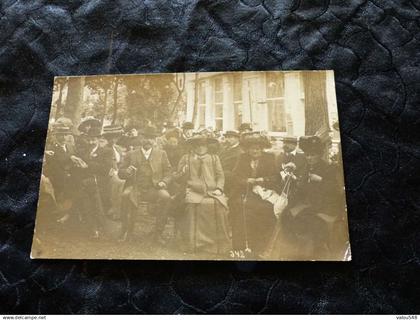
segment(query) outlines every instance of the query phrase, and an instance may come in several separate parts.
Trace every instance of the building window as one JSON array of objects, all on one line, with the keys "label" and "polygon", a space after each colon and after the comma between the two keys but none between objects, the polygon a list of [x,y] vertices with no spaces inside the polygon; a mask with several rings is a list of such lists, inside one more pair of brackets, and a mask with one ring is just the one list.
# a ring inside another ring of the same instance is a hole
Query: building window
[{"label": "building window", "polygon": [[223,87],[222,78],[219,77],[214,79],[214,100],[215,122],[215,129],[218,130],[222,130],[223,128]]},{"label": "building window", "polygon": [[202,81],[198,83],[198,120],[199,126],[205,126],[205,122],[206,102],[206,90],[205,83],[206,82]]},{"label": "building window", "polygon": [[283,73],[275,72],[266,72],[266,87],[268,118],[269,131],[280,132],[287,132],[287,117],[284,104],[284,77]]},{"label": "building window", "polygon": [[238,128],[242,122],[242,108],[243,110],[242,103],[242,73],[235,73],[233,76],[233,89],[234,111],[234,123],[236,128]]}]

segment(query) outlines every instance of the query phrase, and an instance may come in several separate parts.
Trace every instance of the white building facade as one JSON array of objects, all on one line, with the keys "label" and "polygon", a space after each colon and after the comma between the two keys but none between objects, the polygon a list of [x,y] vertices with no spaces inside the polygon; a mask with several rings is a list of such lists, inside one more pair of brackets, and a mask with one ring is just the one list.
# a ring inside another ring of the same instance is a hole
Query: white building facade
[{"label": "white building facade", "polygon": [[[186,98],[187,102],[185,120],[193,122],[196,128],[210,128],[224,131],[237,129],[241,123],[251,123],[254,130],[266,131],[273,135],[301,136],[305,134],[305,95],[304,84],[301,72],[214,72],[210,73],[186,73]],[[329,85],[335,81],[333,72],[326,72],[326,94],[330,123],[337,119],[337,114],[334,85]]]}]

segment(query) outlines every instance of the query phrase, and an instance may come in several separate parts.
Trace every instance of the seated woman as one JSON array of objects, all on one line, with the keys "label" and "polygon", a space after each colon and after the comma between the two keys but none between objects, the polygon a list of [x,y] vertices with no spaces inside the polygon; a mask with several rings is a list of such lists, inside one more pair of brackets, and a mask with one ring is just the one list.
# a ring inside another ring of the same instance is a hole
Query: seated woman
[{"label": "seated woman", "polygon": [[224,175],[218,155],[210,154],[208,150],[209,144],[217,143],[217,140],[201,135],[196,135],[186,141],[192,151],[183,156],[180,161],[178,167],[178,173],[181,173],[185,182],[185,213],[178,218],[177,225],[181,240],[181,245],[184,252],[199,254],[205,254],[226,255],[231,248],[229,236],[228,217],[227,200],[223,192],[224,184]]},{"label": "seated woman", "polygon": [[253,133],[242,134],[241,145],[245,152],[240,157],[232,175],[234,180],[231,193],[232,195],[229,203],[232,225],[233,246],[234,252],[251,251],[256,259],[263,253],[271,236],[276,221],[272,203],[262,198],[255,190],[272,190],[277,191],[281,186],[279,182],[280,176],[276,170],[275,159],[274,155],[263,150],[272,146],[266,137]]}]

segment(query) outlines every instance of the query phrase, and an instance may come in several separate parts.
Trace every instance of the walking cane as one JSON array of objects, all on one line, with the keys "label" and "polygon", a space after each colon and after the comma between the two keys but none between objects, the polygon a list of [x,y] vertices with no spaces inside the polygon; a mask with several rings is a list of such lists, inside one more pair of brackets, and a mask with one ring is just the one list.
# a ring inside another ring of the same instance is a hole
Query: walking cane
[{"label": "walking cane", "polygon": [[100,221],[99,222],[97,217],[95,232],[97,238],[98,236],[99,238],[99,228],[103,228],[104,226],[104,211],[101,197],[98,184],[96,175],[94,175],[95,189],[94,198],[96,198],[96,202],[98,206],[99,212]]},{"label": "walking cane", "polygon": [[252,251],[249,247],[248,238],[247,227],[247,223],[245,211],[245,207],[247,200],[249,189],[249,185],[247,182],[247,186],[245,195],[242,194],[241,197],[241,202],[242,207],[241,209],[243,225],[244,232],[245,238],[245,252],[247,253],[251,253]]}]

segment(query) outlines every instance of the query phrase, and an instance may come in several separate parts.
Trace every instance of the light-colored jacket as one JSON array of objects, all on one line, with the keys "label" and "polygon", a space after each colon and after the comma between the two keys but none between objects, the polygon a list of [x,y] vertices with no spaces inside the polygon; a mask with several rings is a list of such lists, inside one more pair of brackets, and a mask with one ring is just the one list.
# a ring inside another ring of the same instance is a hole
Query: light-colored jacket
[{"label": "light-colored jacket", "polygon": [[186,191],[186,197],[185,199],[186,203],[201,203],[205,197],[212,197],[220,201],[222,205],[226,205],[227,200],[224,194],[217,196],[212,195],[212,192],[218,189],[220,189],[223,193],[224,183],[225,182],[223,169],[219,158],[217,155],[207,154],[200,156],[193,153],[190,153],[183,156],[180,161],[178,167],[178,171],[184,171],[187,176]]}]

